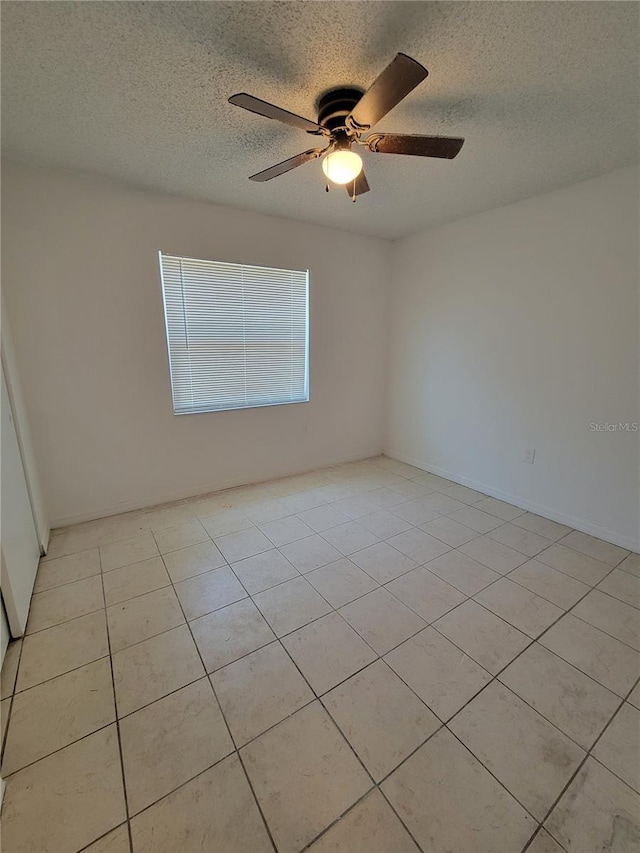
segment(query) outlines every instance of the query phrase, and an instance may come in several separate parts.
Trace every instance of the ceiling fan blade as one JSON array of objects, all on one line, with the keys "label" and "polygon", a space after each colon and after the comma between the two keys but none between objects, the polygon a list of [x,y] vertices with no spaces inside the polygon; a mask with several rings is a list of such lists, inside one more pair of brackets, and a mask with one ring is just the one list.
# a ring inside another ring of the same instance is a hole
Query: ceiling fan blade
[{"label": "ceiling fan blade", "polygon": [[265,170],[250,176],[250,180],[261,182],[268,181],[312,160],[317,159],[327,149],[314,148],[301,153],[277,164]]},{"label": "ceiling fan blade", "polygon": [[353,130],[359,130],[371,128],[421,82],[428,76],[428,71],[419,63],[405,54],[398,53],[394,59],[380,74],[358,102],[346,120]]},{"label": "ceiling fan blade", "polygon": [[373,152],[452,159],[457,156],[464,142],[464,138],[459,138],[435,136],[392,134],[378,133],[370,136],[364,141],[369,150]]},{"label": "ceiling fan blade", "polygon": [[345,187],[350,197],[356,197],[370,191],[370,188],[365,174],[363,169],[354,181],[347,183]]},{"label": "ceiling fan blade", "polygon": [[246,93],[239,93],[231,96],[228,100],[230,104],[240,107],[251,112],[258,114],[270,119],[274,119],[302,130],[312,133],[320,134],[322,131],[321,127],[317,123],[297,115]]}]

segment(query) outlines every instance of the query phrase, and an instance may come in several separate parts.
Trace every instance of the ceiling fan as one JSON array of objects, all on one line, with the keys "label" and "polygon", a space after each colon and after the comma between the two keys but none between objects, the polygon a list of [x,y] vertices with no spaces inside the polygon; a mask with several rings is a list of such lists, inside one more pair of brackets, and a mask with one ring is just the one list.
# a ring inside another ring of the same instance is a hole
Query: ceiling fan
[{"label": "ceiling fan", "polygon": [[250,180],[261,182],[268,181],[306,163],[321,157],[323,171],[328,180],[345,186],[353,201],[360,195],[370,190],[360,156],[351,148],[355,143],[372,152],[452,159],[458,154],[464,142],[463,138],[387,133],[374,133],[362,138],[371,128],[428,76],[428,71],[417,61],[402,53],[398,54],[366,91],[356,88],[334,88],[319,98],[317,122],[299,116],[246,93],[235,94],[228,99],[231,104],[271,119],[277,120],[317,136],[323,136],[328,143],[324,148],[312,148],[251,176]]}]

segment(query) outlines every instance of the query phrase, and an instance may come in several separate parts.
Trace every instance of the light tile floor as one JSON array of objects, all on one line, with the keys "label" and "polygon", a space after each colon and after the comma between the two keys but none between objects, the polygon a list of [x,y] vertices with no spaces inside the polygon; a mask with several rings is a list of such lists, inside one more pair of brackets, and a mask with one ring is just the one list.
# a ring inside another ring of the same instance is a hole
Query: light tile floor
[{"label": "light tile floor", "polygon": [[244,487],[55,531],[39,569],[26,637],[10,645],[2,674],[3,805],[2,848],[5,853],[163,853],[248,853],[252,851],[372,853],[437,852],[466,853],[581,853],[640,850],[640,556],[403,463],[381,457],[254,486]]}]

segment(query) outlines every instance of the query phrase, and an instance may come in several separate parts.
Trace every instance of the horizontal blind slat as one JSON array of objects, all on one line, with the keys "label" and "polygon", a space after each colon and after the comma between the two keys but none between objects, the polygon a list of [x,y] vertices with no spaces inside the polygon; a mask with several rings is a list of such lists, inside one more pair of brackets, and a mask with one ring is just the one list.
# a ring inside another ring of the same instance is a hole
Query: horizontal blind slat
[{"label": "horizontal blind slat", "polygon": [[304,401],[308,399],[308,271],[287,270],[186,258],[160,253],[160,262],[173,399],[175,413],[202,412]]}]

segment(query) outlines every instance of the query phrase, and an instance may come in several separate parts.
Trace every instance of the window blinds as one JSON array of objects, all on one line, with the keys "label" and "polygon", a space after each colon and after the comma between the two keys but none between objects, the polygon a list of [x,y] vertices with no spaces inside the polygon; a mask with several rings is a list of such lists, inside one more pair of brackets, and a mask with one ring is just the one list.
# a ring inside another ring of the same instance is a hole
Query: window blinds
[{"label": "window blinds", "polygon": [[174,411],[183,414],[308,401],[308,271],[287,270],[185,258],[159,253]]}]

